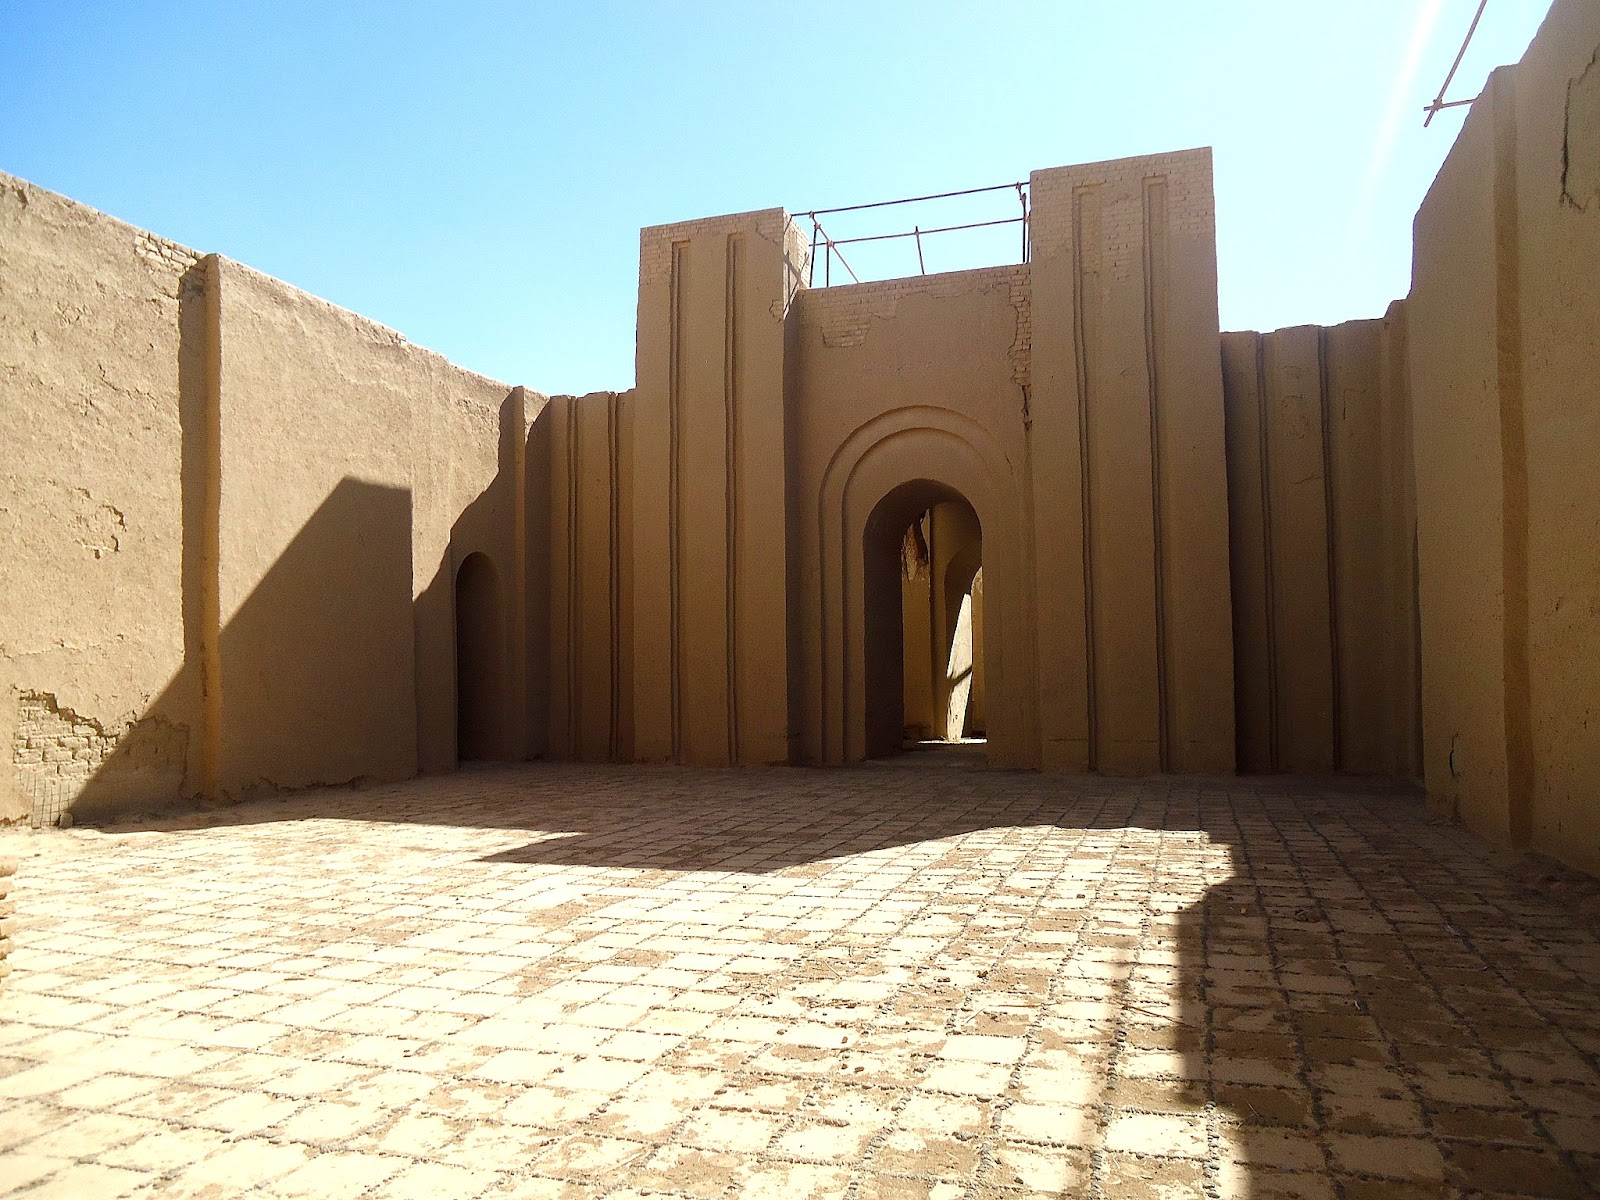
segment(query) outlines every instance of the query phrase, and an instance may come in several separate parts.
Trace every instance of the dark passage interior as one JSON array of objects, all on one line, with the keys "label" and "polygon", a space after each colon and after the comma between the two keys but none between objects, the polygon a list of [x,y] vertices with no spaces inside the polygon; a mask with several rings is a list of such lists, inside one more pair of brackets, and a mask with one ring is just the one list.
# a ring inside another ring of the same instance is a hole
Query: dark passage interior
[{"label": "dark passage interior", "polygon": [[958,492],[934,481],[918,480],[898,487],[881,501],[867,522],[865,558],[867,752],[870,758],[889,755],[918,744],[984,738],[984,729],[982,535],[976,511]]},{"label": "dark passage interior", "polygon": [[503,731],[503,693],[504,651],[503,624],[497,574],[490,560],[481,553],[472,553],[462,563],[456,575],[455,599],[456,633],[457,755],[460,760],[504,758]]}]

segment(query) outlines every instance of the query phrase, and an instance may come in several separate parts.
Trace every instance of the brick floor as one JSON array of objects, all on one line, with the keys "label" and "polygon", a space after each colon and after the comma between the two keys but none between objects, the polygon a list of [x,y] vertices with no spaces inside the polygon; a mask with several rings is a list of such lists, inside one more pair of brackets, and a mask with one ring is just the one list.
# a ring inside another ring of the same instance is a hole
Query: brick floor
[{"label": "brick floor", "polygon": [[0,1192],[36,1197],[211,1196],[492,1197],[1168,1197],[1600,1196],[1600,938],[1478,840],[1429,820],[1411,795],[1349,783],[1123,781],[942,769],[728,771],[534,766],[477,771],[362,791],[334,790],[110,829],[0,834],[0,853],[19,857],[17,944],[0,1007]]}]

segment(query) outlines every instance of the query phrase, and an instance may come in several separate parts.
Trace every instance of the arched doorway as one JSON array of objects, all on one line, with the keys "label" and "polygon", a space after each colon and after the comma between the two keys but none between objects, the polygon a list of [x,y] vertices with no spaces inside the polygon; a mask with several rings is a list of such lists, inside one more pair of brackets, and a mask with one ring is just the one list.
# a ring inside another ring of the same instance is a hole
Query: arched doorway
[{"label": "arched doorway", "polygon": [[462,561],[455,579],[457,729],[457,760],[504,758],[504,627],[498,575],[488,556],[473,552]]},{"label": "arched doorway", "polygon": [[863,580],[866,624],[866,750],[869,758],[897,753],[909,743],[956,742],[981,733],[983,650],[981,602],[982,530],[975,509],[958,491],[932,480],[915,480],[897,487],[880,501],[865,524]]},{"label": "arched doorway", "polygon": [[804,760],[828,764],[857,761],[892,751],[903,730],[903,610],[899,583],[902,536],[915,517],[943,501],[966,501],[981,521],[983,578],[980,631],[985,745],[974,755],[992,767],[1035,768],[1040,764],[1039,703],[1032,567],[1024,535],[1024,505],[1012,462],[987,429],[957,412],[932,406],[911,406],[875,418],[853,432],[834,453],[819,485],[815,534],[802,524],[802,661],[806,670],[796,691],[801,718],[799,737]]}]

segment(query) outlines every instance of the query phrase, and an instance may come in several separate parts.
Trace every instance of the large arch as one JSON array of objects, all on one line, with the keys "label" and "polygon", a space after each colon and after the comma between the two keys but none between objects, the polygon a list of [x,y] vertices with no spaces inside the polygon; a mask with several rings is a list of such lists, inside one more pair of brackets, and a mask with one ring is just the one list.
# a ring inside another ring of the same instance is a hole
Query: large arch
[{"label": "large arch", "polygon": [[825,471],[818,497],[817,552],[807,705],[807,755],[822,763],[860,761],[868,754],[867,575],[883,565],[867,562],[868,523],[886,497],[899,496],[881,516],[904,514],[908,525],[919,496],[956,495],[971,505],[983,530],[986,600],[984,641],[990,680],[986,689],[990,764],[1011,767],[1038,766],[1038,729],[1033,703],[1035,655],[1024,519],[1016,468],[987,429],[960,413],[937,406],[918,405],[892,410],[864,423],[842,442]]},{"label": "large arch", "polygon": [[490,558],[479,551],[466,555],[455,575],[457,760],[507,758],[505,727],[506,701],[506,656],[504,611],[499,576]]}]

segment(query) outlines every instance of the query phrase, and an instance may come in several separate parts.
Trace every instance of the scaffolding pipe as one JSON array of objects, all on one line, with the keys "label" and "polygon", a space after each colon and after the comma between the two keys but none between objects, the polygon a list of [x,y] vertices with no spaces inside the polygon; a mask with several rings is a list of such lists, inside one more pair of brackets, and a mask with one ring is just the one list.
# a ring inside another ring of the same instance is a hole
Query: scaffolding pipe
[{"label": "scaffolding pipe", "polygon": [[1026,183],[1016,183],[981,187],[900,199],[817,210],[808,210],[807,215],[813,217],[821,215],[858,211],[905,204],[1006,190],[1025,187]]},{"label": "scaffolding pipe", "polygon": [[1445,108],[1471,104],[1477,97],[1468,100],[1445,103],[1443,99],[1461,64],[1489,0],[1481,0],[1467,33],[1451,67],[1433,103],[1425,108],[1427,115],[1424,122],[1424,129],[1429,126],[1434,116]]},{"label": "scaffolding pipe", "polygon": [[1018,182],[1016,186],[1018,196],[1022,211],[1022,256],[1021,261],[1025,263],[1029,261],[1029,231],[1030,227],[1028,205],[1028,197],[1022,184]]},{"label": "scaffolding pipe", "polygon": [[874,235],[843,239],[830,242],[834,246],[900,239],[910,237],[1012,224],[1020,222],[1024,218],[1007,218],[1003,219],[942,227],[925,230],[917,230],[888,234]]},{"label": "scaffolding pipe", "polygon": [[[842,253],[841,246],[900,239],[908,237],[915,238],[920,273],[927,274],[922,236],[1019,223],[1022,227],[1022,261],[1027,262],[1031,253],[1031,225],[1027,182],[1017,182],[924,195],[893,200],[807,211],[803,214],[813,222],[808,283],[814,285],[817,250],[823,251],[824,286],[831,286],[831,262],[836,255],[853,281],[859,284],[861,280]],[[1023,213],[1019,217],[950,225],[924,230],[918,224],[911,231],[840,239],[832,239],[820,223],[819,216],[861,211],[921,202],[1004,191],[1015,190]]]},{"label": "scaffolding pipe", "polygon": [[828,255],[825,271],[825,286],[828,286],[831,278],[831,259],[835,254],[840,258],[841,264],[850,275],[853,281],[857,283],[861,281],[837,247],[848,242],[837,242],[830,238],[822,228],[817,220],[815,213],[809,213],[825,245]]}]

